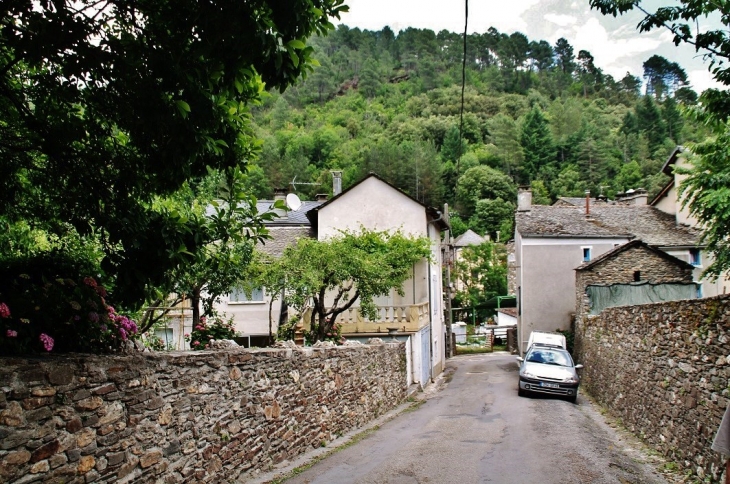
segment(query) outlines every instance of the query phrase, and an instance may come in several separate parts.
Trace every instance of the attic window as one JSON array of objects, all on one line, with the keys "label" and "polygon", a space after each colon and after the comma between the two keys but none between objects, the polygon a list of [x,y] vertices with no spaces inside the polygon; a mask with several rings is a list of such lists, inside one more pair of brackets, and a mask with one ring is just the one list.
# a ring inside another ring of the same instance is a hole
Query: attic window
[{"label": "attic window", "polygon": [[584,262],[589,262],[591,259],[591,247],[582,247],[583,259]]},{"label": "attic window", "polygon": [[701,266],[701,254],[699,249],[690,249],[690,263],[694,266]]},{"label": "attic window", "polygon": [[641,279],[641,272],[639,271],[634,271],[633,275],[633,279],[635,282],[639,282]]}]

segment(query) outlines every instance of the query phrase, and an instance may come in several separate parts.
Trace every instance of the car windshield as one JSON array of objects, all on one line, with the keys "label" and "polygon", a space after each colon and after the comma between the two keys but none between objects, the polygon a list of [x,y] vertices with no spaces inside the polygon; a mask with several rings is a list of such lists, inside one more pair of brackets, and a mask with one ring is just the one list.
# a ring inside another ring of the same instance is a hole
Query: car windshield
[{"label": "car windshield", "polygon": [[549,348],[533,348],[526,356],[526,361],[560,366],[571,367],[573,366],[572,358],[570,356],[565,350]]}]

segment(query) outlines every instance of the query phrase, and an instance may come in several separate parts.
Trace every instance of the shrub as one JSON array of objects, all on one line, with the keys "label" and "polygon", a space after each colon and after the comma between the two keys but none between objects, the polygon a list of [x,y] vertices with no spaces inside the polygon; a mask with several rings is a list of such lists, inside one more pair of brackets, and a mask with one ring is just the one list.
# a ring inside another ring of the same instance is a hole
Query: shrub
[{"label": "shrub", "polygon": [[188,335],[185,335],[185,339],[190,342],[190,346],[192,350],[202,350],[206,349],[210,340],[232,339],[235,335],[233,319],[225,320],[218,315],[214,315],[208,318],[204,316],[200,318],[200,323],[194,327],[192,332]]}]

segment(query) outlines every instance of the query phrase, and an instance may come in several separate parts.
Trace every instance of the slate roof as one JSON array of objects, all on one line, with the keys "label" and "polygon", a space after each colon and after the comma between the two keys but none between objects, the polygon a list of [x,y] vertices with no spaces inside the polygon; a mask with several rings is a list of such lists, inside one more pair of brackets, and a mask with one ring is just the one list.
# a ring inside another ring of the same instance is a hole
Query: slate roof
[{"label": "slate roof", "polygon": [[616,247],[604,253],[591,261],[583,263],[574,270],[580,271],[594,268],[597,266],[623,252],[631,249],[643,247],[660,257],[676,265],[688,268],[692,270],[695,267],[685,261],[671,255],[663,251],[650,246],[638,238],[634,240]]},{"label": "slate roof", "polygon": [[479,245],[485,242],[487,239],[477,234],[473,230],[469,229],[454,240],[453,245],[456,247],[465,247],[475,245]]},{"label": "slate roof", "polygon": [[[326,202],[318,201],[303,201],[301,206],[297,211],[287,210],[287,217],[282,217],[276,218],[266,224],[267,226],[288,225],[304,225],[308,227],[312,224],[311,223],[307,216],[307,212],[312,209],[319,207]],[[275,200],[257,200],[257,209],[259,213],[269,211]]]},{"label": "slate roof", "polygon": [[667,214],[651,206],[645,205],[604,205],[591,207],[590,215],[586,216],[584,209],[579,207],[533,205],[529,211],[517,211],[516,216],[516,229],[523,237],[578,238],[637,238],[654,247],[697,247],[701,238],[698,230],[683,225],[676,225],[674,215]]},{"label": "slate roof", "polygon": [[264,241],[257,246],[262,252],[271,256],[278,257],[282,255],[285,248],[296,243],[297,240],[303,238],[314,238],[314,234],[310,226],[269,226],[271,238]]}]

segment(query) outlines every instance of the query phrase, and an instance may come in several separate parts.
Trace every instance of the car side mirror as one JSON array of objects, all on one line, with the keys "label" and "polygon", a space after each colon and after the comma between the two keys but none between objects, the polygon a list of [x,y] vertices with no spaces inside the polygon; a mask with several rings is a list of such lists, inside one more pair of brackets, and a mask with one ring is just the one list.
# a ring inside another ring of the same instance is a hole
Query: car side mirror
[{"label": "car side mirror", "polygon": [[575,364],[575,369],[582,369],[584,366],[581,364],[577,364],[576,366]]},{"label": "car side mirror", "polygon": [[522,357],[518,356],[517,355],[516,359],[521,362],[525,361],[524,360]]}]

